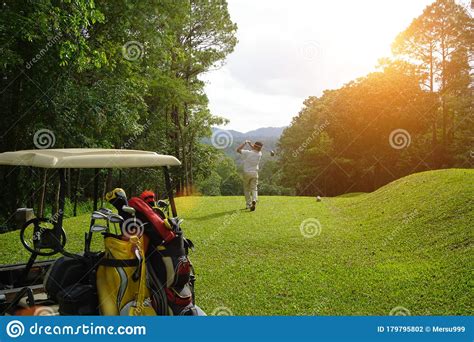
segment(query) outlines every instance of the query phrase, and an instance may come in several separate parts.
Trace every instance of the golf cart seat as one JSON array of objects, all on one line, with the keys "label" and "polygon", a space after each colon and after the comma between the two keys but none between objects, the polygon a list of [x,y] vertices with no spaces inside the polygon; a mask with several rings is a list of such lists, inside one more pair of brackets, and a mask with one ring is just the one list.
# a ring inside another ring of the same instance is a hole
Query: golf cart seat
[{"label": "golf cart seat", "polygon": [[44,283],[44,287],[49,299],[59,304],[59,313],[62,315],[98,315],[98,309],[97,294],[95,289],[96,269],[96,265],[103,253],[98,253],[85,256],[73,258],[63,256],[56,260],[49,269],[45,277]]}]

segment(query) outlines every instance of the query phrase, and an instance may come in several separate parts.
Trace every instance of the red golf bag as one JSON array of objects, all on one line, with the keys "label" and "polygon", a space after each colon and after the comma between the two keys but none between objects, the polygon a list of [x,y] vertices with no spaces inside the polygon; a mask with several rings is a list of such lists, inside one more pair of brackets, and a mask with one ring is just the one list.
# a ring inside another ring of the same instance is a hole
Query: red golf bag
[{"label": "red golf bag", "polygon": [[168,219],[164,220],[141,198],[135,197],[129,200],[129,205],[135,209],[137,219],[143,223],[144,233],[148,240],[148,246],[146,252],[146,260],[149,285],[152,296],[153,305],[157,314],[170,315],[199,315],[194,303],[194,278],[192,265],[188,257],[188,250],[192,247],[192,243],[184,237],[177,219]]}]

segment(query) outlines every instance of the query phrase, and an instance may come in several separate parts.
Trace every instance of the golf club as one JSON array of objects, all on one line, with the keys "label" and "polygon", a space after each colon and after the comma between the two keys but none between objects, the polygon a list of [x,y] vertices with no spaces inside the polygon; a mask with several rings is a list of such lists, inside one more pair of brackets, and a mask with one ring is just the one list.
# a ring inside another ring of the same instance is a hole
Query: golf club
[{"label": "golf club", "polygon": [[[109,220],[107,214],[100,210],[96,210],[98,211],[94,211],[91,215],[90,227],[89,232],[85,232],[85,245],[84,250],[85,254],[89,253],[93,234],[95,232],[109,231]],[[105,220],[106,222],[106,226],[96,225],[96,220]]]},{"label": "golf club", "polygon": [[118,234],[117,228],[117,224],[122,224],[124,220],[125,219],[121,216],[117,214],[113,213],[111,213],[108,217],[109,220],[112,224],[113,222],[115,234]]}]

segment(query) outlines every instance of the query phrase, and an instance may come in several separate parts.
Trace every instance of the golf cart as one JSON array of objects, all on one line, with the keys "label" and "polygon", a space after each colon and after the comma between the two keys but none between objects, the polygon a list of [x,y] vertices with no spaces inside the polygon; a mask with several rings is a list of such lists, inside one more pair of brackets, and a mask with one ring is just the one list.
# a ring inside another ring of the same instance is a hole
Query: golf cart
[{"label": "golf cart", "polygon": [[[20,230],[21,243],[31,255],[27,263],[0,266],[0,313],[4,315],[19,314],[104,315],[205,315],[194,303],[194,271],[187,252],[194,247],[192,242],[184,237],[177,213],[169,171],[169,167],[182,164],[174,157],[146,151],[115,149],[43,149],[0,153],[0,165],[56,169],[59,179],[59,198],[57,212],[49,219],[35,216],[32,209],[23,208],[16,211],[25,217]],[[67,236],[63,224],[69,169],[95,169],[94,186],[94,209],[85,239],[83,253],[73,253],[66,250]],[[106,200],[110,203],[109,208],[98,208],[98,175],[100,169],[147,168],[163,167],[167,200],[155,200],[153,192],[146,191],[141,196],[128,199],[123,189],[117,188],[107,193]],[[92,236],[101,235],[105,244],[103,250],[91,251]],[[58,259],[36,260],[39,256],[48,257],[59,255]]]}]

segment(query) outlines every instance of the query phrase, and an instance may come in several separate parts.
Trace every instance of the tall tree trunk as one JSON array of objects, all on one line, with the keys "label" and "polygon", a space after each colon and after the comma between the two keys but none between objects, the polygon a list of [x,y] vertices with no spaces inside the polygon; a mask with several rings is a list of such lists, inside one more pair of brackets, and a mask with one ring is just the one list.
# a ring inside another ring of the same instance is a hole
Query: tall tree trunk
[{"label": "tall tree trunk", "polygon": [[444,148],[446,148],[446,127],[447,123],[446,114],[445,97],[446,85],[446,60],[447,54],[444,36],[441,40],[442,63],[441,68],[442,68],[441,73],[441,79],[442,83],[441,88],[442,113],[442,143]]},{"label": "tall tree trunk", "polygon": [[[181,125],[179,119],[179,114],[177,106],[175,105],[172,110],[171,112],[171,116],[174,127],[173,131],[174,139],[174,146],[176,157],[182,161],[182,157],[180,152],[181,150]],[[177,193],[181,193],[182,192],[183,184],[183,176],[182,171],[179,171],[178,175],[177,188]]]},{"label": "tall tree trunk", "polygon": [[436,152],[436,147],[438,143],[437,134],[437,110],[438,112],[437,104],[438,100],[435,99],[434,78],[434,67],[435,69],[434,60],[434,46],[432,42],[430,45],[430,53],[429,76],[429,90],[431,97],[430,106],[432,125],[432,140],[431,144],[434,149],[431,153],[430,160],[432,165],[436,168],[437,160]]},{"label": "tall tree trunk", "polygon": [[40,199],[38,205],[38,217],[44,217],[44,208],[46,191],[47,173],[47,169],[43,169],[42,176],[42,181]]},{"label": "tall tree trunk", "polygon": [[79,193],[78,195],[79,187],[80,183],[81,169],[78,169],[77,171],[76,180],[74,188],[74,199],[73,216],[76,217],[77,215],[77,209],[78,201]]},{"label": "tall tree trunk", "polygon": [[193,166],[193,140],[190,141],[189,152],[189,165],[190,183],[190,188],[191,196],[194,192],[194,185]]},{"label": "tall tree trunk", "polygon": [[72,189],[72,185],[70,179],[71,181],[71,169],[67,169],[66,173],[68,181],[67,184],[67,198],[69,199],[73,198],[71,197]]},{"label": "tall tree trunk", "polygon": [[105,192],[108,192],[112,190],[113,180],[113,171],[112,169],[108,169],[107,172],[106,182],[105,185],[104,190],[105,188]]},{"label": "tall tree trunk", "polygon": [[61,185],[59,179],[58,180],[55,191],[55,199],[53,204],[52,213],[50,214],[55,215],[59,210],[60,190]]},{"label": "tall tree trunk", "polygon": [[[35,202],[35,194],[36,192],[33,186],[31,186],[31,189],[28,198],[27,203],[27,207],[32,208],[34,208]],[[33,168],[31,167],[28,168],[28,173],[29,181],[31,184],[35,183]]]}]

